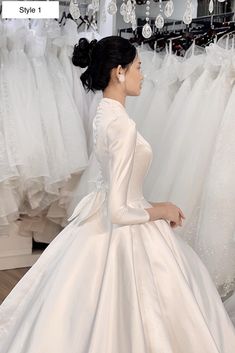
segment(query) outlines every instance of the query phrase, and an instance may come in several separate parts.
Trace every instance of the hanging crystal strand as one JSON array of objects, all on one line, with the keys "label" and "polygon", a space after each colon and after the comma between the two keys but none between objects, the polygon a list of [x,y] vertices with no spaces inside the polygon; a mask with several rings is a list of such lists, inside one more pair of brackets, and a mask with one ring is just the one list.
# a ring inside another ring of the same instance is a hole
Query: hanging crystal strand
[{"label": "hanging crystal strand", "polygon": [[124,13],[123,18],[124,22],[127,23],[131,22],[132,5],[132,4],[131,0],[127,0],[126,6],[125,7],[125,11],[122,13]]},{"label": "hanging crystal strand", "polygon": [[99,0],[92,0],[92,5],[94,12],[98,12],[99,10],[100,3],[99,5]]},{"label": "hanging crystal strand", "polygon": [[155,26],[159,29],[163,28],[164,26],[164,19],[162,15],[163,11],[162,6],[162,0],[159,0],[159,8],[160,12],[158,16],[156,18],[155,22]]},{"label": "hanging crystal strand", "polygon": [[193,7],[192,0],[187,0],[186,5],[186,10],[183,17],[183,22],[188,25],[192,22],[193,12],[194,7],[193,9]]},{"label": "hanging crystal strand", "polygon": [[150,11],[150,0],[147,0],[146,3],[146,21],[145,25],[144,25],[142,30],[142,34],[144,38],[150,38],[152,35],[152,31],[151,27],[149,23],[150,17],[149,19]]},{"label": "hanging crystal strand", "polygon": [[73,19],[75,20],[79,19],[80,15],[81,15],[80,10],[78,6],[78,4],[77,0],[71,0],[70,3],[69,7],[69,11]]},{"label": "hanging crystal strand", "polygon": [[213,0],[210,0],[209,5],[209,12],[210,14],[213,13],[214,9],[214,4]]},{"label": "hanging crystal strand", "polygon": [[107,7],[107,12],[111,15],[115,15],[117,12],[117,7],[116,0],[111,0]]},{"label": "hanging crystal strand", "polygon": [[100,8],[101,14],[101,19],[102,23],[105,23],[107,19],[106,12],[105,3],[103,2],[101,2],[102,6],[101,4],[101,10]]},{"label": "hanging crystal strand", "polygon": [[123,2],[120,8],[120,13],[123,17],[123,19],[125,23],[129,23],[130,21],[130,16],[128,14],[127,3],[126,5],[125,0],[123,0]]},{"label": "hanging crystal strand", "polygon": [[132,0],[132,11],[130,16],[132,27],[132,29],[134,32],[137,27],[136,11],[136,0]]},{"label": "hanging crystal strand", "polygon": [[174,5],[173,0],[171,0],[167,1],[167,2],[164,9],[164,13],[167,18],[172,16],[172,15],[174,11]]},{"label": "hanging crystal strand", "polygon": [[93,11],[92,16],[92,20],[91,25],[94,30],[97,31],[96,15],[96,14],[99,10],[99,0],[92,0],[91,5]]},{"label": "hanging crystal strand", "polygon": [[126,0],[123,0],[123,2],[121,6],[120,7],[120,13],[124,18],[125,13],[126,15],[127,7],[125,1]]}]

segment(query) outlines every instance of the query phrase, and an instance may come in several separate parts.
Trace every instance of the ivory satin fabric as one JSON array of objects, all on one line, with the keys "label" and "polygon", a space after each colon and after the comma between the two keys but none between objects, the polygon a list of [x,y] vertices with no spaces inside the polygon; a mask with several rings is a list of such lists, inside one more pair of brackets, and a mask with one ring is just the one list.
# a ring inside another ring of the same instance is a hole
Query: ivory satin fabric
[{"label": "ivory satin fabric", "polygon": [[128,116],[123,106],[118,102],[104,97],[98,107],[94,123],[94,150],[99,168],[95,189],[80,202],[73,213],[70,224],[55,238],[36,263],[16,286],[0,307],[0,353],[209,353],[235,353],[235,331],[206,269],[196,254],[189,246],[176,236],[165,220],[150,222],[148,213],[143,209],[151,206],[143,197],[142,190],[143,180],[151,163],[152,153],[150,146],[136,130],[135,123]]}]

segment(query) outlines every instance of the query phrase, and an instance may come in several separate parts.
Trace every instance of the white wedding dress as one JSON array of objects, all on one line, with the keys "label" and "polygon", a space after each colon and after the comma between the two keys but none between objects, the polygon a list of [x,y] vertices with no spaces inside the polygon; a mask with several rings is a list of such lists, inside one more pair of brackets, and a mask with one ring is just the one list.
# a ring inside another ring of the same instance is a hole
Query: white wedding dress
[{"label": "white wedding dress", "polygon": [[[7,38],[4,32],[4,26],[0,21],[0,171],[1,169],[0,178],[0,226],[8,226],[10,222],[18,218],[18,211],[20,200],[20,196],[17,191],[21,180],[15,161],[11,158],[12,156],[13,145],[18,142],[16,134],[11,134],[14,124],[11,113],[12,107],[9,103],[9,83],[8,79],[9,67],[9,53],[7,47]],[[10,136],[9,140],[6,138]]]},{"label": "white wedding dress", "polygon": [[[182,126],[185,126],[185,119],[187,122],[189,116],[182,113],[185,107],[185,101],[191,92],[195,82],[199,75],[203,63],[204,55],[192,55],[191,57],[180,62],[173,67],[172,78],[174,78],[177,74],[179,82],[182,82],[176,94],[173,99],[168,100],[168,110],[164,113],[165,122],[162,126],[160,131],[159,136],[154,145],[154,149],[158,152],[154,154],[155,164],[152,165],[144,186],[144,190],[147,196],[151,199],[158,200],[159,197],[166,201],[168,196],[167,193],[171,187],[173,174],[167,174],[166,173],[165,168],[172,163],[169,163],[170,156],[173,160],[177,158],[172,147],[176,143],[176,140],[180,142],[180,138],[182,134]],[[162,181],[164,185],[163,189],[158,188],[157,180]],[[158,103],[155,107],[156,113],[156,121],[158,114]],[[155,126],[151,126],[150,131],[156,132]],[[169,179],[166,185],[163,181],[164,178],[166,181],[166,174]],[[156,191],[152,190],[156,182]],[[167,77],[166,82],[170,79]],[[168,76],[169,78],[169,72],[167,72]],[[184,194],[184,190],[183,192],[180,194]]]},{"label": "white wedding dress", "polygon": [[19,214],[26,214],[39,206],[41,197],[39,197],[43,189],[43,178],[48,175],[47,151],[46,150],[39,105],[38,94],[32,67],[24,49],[26,40],[27,30],[23,21],[19,20],[5,22],[9,52],[4,72],[8,90],[8,102],[3,100],[2,104],[7,106],[7,114],[5,114],[5,123],[6,121],[5,136],[10,164],[16,166],[20,176],[18,191],[21,195],[21,202],[19,208]]},{"label": "white wedding dress", "polygon": [[[67,163],[70,174],[79,174],[84,170],[87,165],[88,160],[86,138],[83,122],[73,98],[73,94],[67,78],[62,66],[57,56],[59,47],[56,43],[57,39],[60,35],[60,29],[57,23],[51,22],[49,26],[50,30],[47,42],[46,58],[48,69],[53,86],[57,104],[64,145],[67,153]],[[76,135],[76,139],[72,138]]]},{"label": "white wedding dress", "polygon": [[95,190],[81,200],[71,217],[72,221],[52,242],[39,259],[16,286],[0,307],[0,353],[101,353],[235,353],[235,331],[205,267],[191,248],[173,233],[167,221],[161,220],[150,222],[148,212],[144,209],[151,206],[143,197],[142,190],[143,180],[152,159],[152,152],[150,146],[136,130],[134,121],[129,118],[123,106],[115,100],[104,98],[99,105],[94,122],[94,152],[98,162],[99,169]]},{"label": "white wedding dress", "polygon": [[[208,169],[204,190],[201,199],[200,215],[198,224],[197,235],[195,243],[195,249],[199,254],[209,271],[216,285],[220,292],[221,296],[225,296],[231,291],[235,290],[235,220],[234,216],[235,202],[235,192],[233,176],[235,172],[235,147],[234,134],[235,122],[234,118],[235,100],[235,87],[233,87],[226,106],[221,115],[221,122],[216,141],[210,166]],[[226,94],[226,88],[234,79],[235,60],[223,82],[220,79],[220,87],[219,94],[214,96],[213,112],[212,119],[216,118],[214,105],[218,108],[216,102],[220,101],[221,106]],[[234,309],[235,307],[235,292],[234,293]]]}]

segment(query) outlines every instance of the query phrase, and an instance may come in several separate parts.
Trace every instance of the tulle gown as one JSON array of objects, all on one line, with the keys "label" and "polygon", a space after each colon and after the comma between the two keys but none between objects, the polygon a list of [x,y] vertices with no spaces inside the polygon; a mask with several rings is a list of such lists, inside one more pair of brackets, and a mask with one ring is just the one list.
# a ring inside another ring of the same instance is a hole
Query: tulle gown
[{"label": "tulle gown", "polygon": [[74,47],[78,42],[78,35],[77,26],[76,22],[70,19],[67,19],[65,24],[62,29],[62,36],[55,39],[57,45],[61,46],[59,55],[59,59],[67,78],[70,87],[73,94],[73,97],[80,115],[82,118],[87,140],[89,140],[89,114],[88,110],[89,100],[81,82],[80,77],[82,73],[82,69],[72,64],[72,59]]},{"label": "tulle gown", "polygon": [[[154,93],[150,102],[149,106],[146,107],[146,111],[139,126],[140,131],[143,135],[149,142],[154,150],[157,150],[157,144],[161,135],[162,129],[167,122],[167,112],[172,101],[179,87],[177,74],[175,68],[177,65],[179,60],[176,56],[169,52],[166,56],[159,70],[156,70],[153,74],[153,79],[155,83]],[[155,161],[152,162],[154,163],[153,168],[155,165]]]},{"label": "tulle gown", "polygon": [[[67,160],[67,152],[63,140],[63,133],[61,127],[58,108],[56,99],[45,57],[44,58],[46,47],[47,39],[46,35],[41,33],[41,35],[33,33],[32,35],[28,35],[27,42],[27,53],[33,69],[38,92],[40,115],[42,123],[44,135],[44,145],[47,151],[48,171],[48,175],[46,175],[44,179],[46,195],[43,195],[42,200],[42,205],[46,206],[59,197],[60,189],[64,184],[66,180],[70,177],[70,172]],[[34,30],[40,31],[35,25]]]},{"label": "tulle gown", "polygon": [[39,206],[39,195],[43,189],[44,184],[43,178],[49,174],[46,148],[44,142],[43,132],[38,99],[35,80],[31,64],[25,52],[25,47],[27,28],[23,21],[10,21],[6,23],[9,49],[8,61],[5,69],[6,79],[8,86],[8,105],[10,114],[6,116],[6,137],[11,164],[17,166],[20,176],[21,190],[27,202],[20,204],[20,213],[27,213]]},{"label": "tulle gown", "polygon": [[[212,84],[216,78],[219,70],[219,65],[213,64],[213,56],[206,56],[206,66],[202,73],[193,86],[191,91],[183,105],[176,131],[171,127],[167,133],[165,145],[161,150],[161,164],[158,164],[159,170],[154,169],[156,177],[152,187],[148,186],[148,197],[153,197],[158,200],[168,200],[177,204],[185,211],[187,219],[191,216],[193,201],[197,195],[197,183],[201,183],[204,176],[200,177],[205,170],[204,166],[199,169],[198,165],[205,157],[200,155],[201,147],[201,139],[204,147],[203,133],[205,124],[209,123],[205,116],[205,107],[207,103],[208,92]],[[216,119],[209,124],[212,132],[216,131],[218,127]],[[206,147],[205,156],[208,152],[206,150],[210,147],[209,143]],[[199,173],[199,179],[195,176]]]},{"label": "tulle gown", "polygon": [[[210,69],[216,64],[219,68],[219,74],[211,84],[204,96],[204,102],[202,102],[203,110],[200,117],[198,117],[198,126],[194,128],[194,132],[192,140],[194,142],[194,146],[190,148],[184,161],[184,165],[182,169],[182,175],[185,175],[186,180],[184,186],[186,191],[185,194],[191,194],[185,202],[184,206],[188,213],[187,222],[183,231],[185,239],[190,238],[194,238],[193,245],[196,249],[197,236],[195,240],[195,234],[197,233],[198,217],[203,189],[213,154],[215,141],[220,129],[221,120],[231,94],[232,86],[230,65],[230,61],[227,53],[220,53],[216,47],[210,46],[207,52],[207,57],[210,61],[205,64],[210,65]],[[207,228],[207,235],[212,234],[210,230]],[[213,63],[211,63],[210,56],[213,56]],[[216,235],[213,232],[213,237]],[[200,210],[204,213],[203,209]]]},{"label": "tulle gown", "polygon": [[99,171],[97,176],[95,189],[78,204],[71,218],[71,222],[48,247],[36,263],[19,282],[0,307],[0,353],[63,353],[68,352],[75,353],[164,353],[235,353],[235,331],[206,269],[192,249],[173,233],[167,221],[161,220],[150,222],[148,212],[144,209],[151,206],[143,197],[142,190],[143,180],[152,158],[151,146],[136,130],[134,121],[130,119],[122,105],[115,100],[104,98],[100,102],[94,122],[94,154]]},{"label": "tulle gown", "polygon": [[[235,289],[235,241],[234,243],[235,225],[234,213],[235,205],[235,192],[233,176],[235,172],[235,165],[234,161],[235,153],[234,133],[235,123],[234,117],[235,101],[235,86],[233,88],[226,107],[221,115],[222,121],[218,132],[212,159],[205,184],[204,192],[202,197],[195,248],[199,253],[210,272],[213,279],[219,289],[222,296],[226,296],[230,292]],[[227,85],[232,81],[234,66],[233,61],[233,68],[230,69],[226,78]],[[220,102],[222,102],[226,93],[224,83],[221,87]],[[235,298],[234,300],[234,308],[235,306]]]},{"label": "tulle gown", "polygon": [[[196,55],[192,54],[189,58],[177,63],[174,68],[174,76],[176,75],[181,84],[173,100],[169,105],[165,117],[165,122],[161,129],[161,133],[158,139],[155,143],[157,146],[155,158],[155,164],[152,164],[144,185],[144,190],[147,196],[151,199],[157,199],[158,195],[154,193],[153,187],[158,179],[158,169],[164,169],[169,160],[169,158],[174,152],[172,145],[176,139],[179,140],[182,133],[182,126],[184,126],[185,120],[190,118],[183,113],[186,104],[185,100],[191,92],[193,86],[201,72],[204,60],[204,55]],[[159,196],[166,200],[168,196],[163,194]],[[172,183],[170,183],[164,186],[169,189]],[[158,113],[158,107],[156,104],[156,120]],[[151,128],[155,132],[155,124],[154,124]],[[162,176],[165,172],[159,172]],[[161,190],[156,189],[156,193]]]},{"label": "tulle gown", "polygon": [[[15,138],[15,134],[11,134],[14,127],[12,123],[11,105],[9,103],[9,82],[8,77],[9,69],[9,65],[7,45],[7,38],[4,32],[4,26],[0,23],[0,171],[1,169],[0,178],[0,226],[7,226],[12,221],[18,218],[18,209],[20,201],[20,195],[17,191],[20,183],[20,175],[16,165],[12,159],[11,153],[12,143],[15,145],[17,142],[17,138]],[[8,137],[12,137],[9,140]]]},{"label": "tulle gown", "polygon": [[[86,138],[82,120],[73,98],[71,87],[70,87],[62,66],[57,56],[59,47],[56,44],[56,40],[60,35],[60,30],[57,23],[53,22],[50,25],[50,31],[48,30],[50,37],[47,42],[46,58],[48,69],[52,82],[57,104],[64,145],[67,153],[67,163],[70,174],[79,174],[84,170],[87,165],[88,160]],[[72,138],[77,135],[76,139]]]}]

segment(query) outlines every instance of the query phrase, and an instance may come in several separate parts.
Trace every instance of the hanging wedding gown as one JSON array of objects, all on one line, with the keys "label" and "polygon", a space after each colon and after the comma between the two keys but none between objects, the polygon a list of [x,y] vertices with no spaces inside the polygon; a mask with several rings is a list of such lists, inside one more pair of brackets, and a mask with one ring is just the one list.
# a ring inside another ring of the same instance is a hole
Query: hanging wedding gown
[{"label": "hanging wedding gown", "polygon": [[47,202],[42,198],[42,203],[45,207],[52,201],[57,199],[59,195],[59,190],[70,176],[69,167],[67,161],[67,151],[65,150],[65,146],[63,142],[63,135],[60,123],[59,115],[56,98],[54,92],[53,84],[52,84],[44,55],[46,49],[47,37],[41,33],[41,35],[33,33],[35,34],[28,35],[27,42],[27,53],[34,71],[35,80],[36,82],[39,102],[39,106],[44,138],[44,143],[47,153],[47,159],[49,168],[49,172],[45,179],[45,191],[49,194],[47,197]]},{"label": "hanging wedding gown", "polygon": [[[235,170],[234,159],[235,150],[234,139],[234,108],[235,88],[234,86],[221,123],[221,128],[216,142],[215,151],[208,175],[206,186],[204,192],[202,205],[205,215],[209,217],[208,222],[208,226],[210,230],[215,230],[214,223],[218,225],[214,239],[208,233],[204,241],[202,238],[205,234],[205,216],[201,214],[198,230],[198,244],[201,250],[207,255],[206,264],[216,279],[220,287],[221,292],[226,294],[234,290],[235,286],[235,260],[235,241],[234,236],[235,232],[234,215],[233,211],[235,203],[234,185],[232,176]],[[232,296],[225,301],[225,307],[235,327],[235,291]],[[234,39],[233,37],[231,50],[232,58],[232,65],[231,69],[233,74],[233,83],[234,81],[235,68],[234,51]],[[213,222],[219,217],[220,222]],[[213,173],[215,173],[215,180],[213,180]],[[208,252],[204,246],[208,246]],[[223,231],[223,237],[220,236]]]},{"label": "hanging wedding gown", "polygon": [[[87,109],[84,90],[81,94],[81,82],[78,73],[74,75],[70,57],[72,38],[75,42],[75,29],[77,25],[72,21],[67,21],[62,35],[57,21],[51,20],[16,20],[0,20],[0,192],[0,234],[8,234],[8,229],[17,227],[17,234],[23,235],[36,233],[39,241],[39,232],[42,241],[49,241],[67,220],[67,209],[75,184],[79,184],[80,175],[88,163],[86,134],[84,130],[83,119],[77,104],[80,100],[83,105],[79,105],[82,113],[84,105]],[[69,73],[72,73],[76,85],[71,85]],[[56,41],[62,41],[61,47]],[[80,92],[77,84],[80,80]]]},{"label": "hanging wedding gown", "polygon": [[[159,147],[161,151],[168,146],[170,148],[169,144],[169,140],[173,140],[173,134],[176,136],[180,136],[181,129],[185,122],[180,120],[185,118],[183,112],[186,97],[190,94],[195,82],[203,71],[203,66],[205,59],[205,55],[203,51],[197,48],[190,48],[188,53],[191,54],[190,56],[186,54],[183,60],[176,65],[174,69],[181,84],[172,102],[169,107],[167,114],[167,118],[163,128],[162,134],[159,143]],[[158,156],[164,159],[163,154],[165,153],[162,153]]]},{"label": "hanging wedding gown", "polygon": [[146,111],[139,126],[140,126],[140,130],[144,137],[150,142],[151,146],[154,150],[160,138],[162,129],[167,122],[167,112],[169,108],[170,104],[174,97],[179,87],[177,73],[175,68],[178,64],[179,60],[171,51],[165,57],[161,67],[153,73],[153,79],[155,83],[155,87],[153,96],[149,106],[146,107]]},{"label": "hanging wedding gown", "polygon": [[6,129],[6,140],[10,147],[9,154],[12,164],[16,165],[20,175],[21,187],[21,192],[25,200],[20,206],[20,213],[27,213],[32,209],[39,207],[39,195],[43,189],[44,184],[43,180],[49,173],[46,148],[45,147],[41,120],[38,97],[36,87],[35,80],[32,68],[28,58],[24,50],[25,46],[27,30],[24,21],[11,21],[6,23],[9,50],[8,63],[6,69],[7,80],[9,89],[9,97],[10,113],[7,117],[9,129]]},{"label": "hanging wedding gown", "polygon": [[168,111],[172,101],[174,98],[179,86],[178,78],[176,69],[180,63],[178,58],[172,53],[170,48],[170,52],[166,56],[160,68],[152,73],[152,79],[155,83],[154,86],[152,98],[148,105],[142,102],[142,112],[144,106],[145,108],[141,121],[139,121],[139,130],[143,136],[147,139],[150,144],[152,149],[157,152],[153,155],[153,159],[145,184],[146,185],[150,186],[149,192],[145,190],[146,193],[152,200],[155,195],[151,192],[151,187],[156,180],[156,171],[158,168],[157,157],[158,153],[162,153],[159,149],[159,143],[163,132],[168,120]]},{"label": "hanging wedding gown", "polygon": [[[154,195],[153,186],[156,182],[156,179],[158,175],[157,170],[165,167],[168,161],[169,156],[173,153],[172,144],[174,144],[174,140],[181,136],[182,132],[182,126],[184,126],[184,120],[189,118],[182,113],[185,105],[185,98],[189,95],[196,80],[201,72],[204,60],[204,55],[193,55],[181,62],[178,62],[173,69],[174,71],[174,76],[176,76],[181,84],[173,100],[168,105],[168,109],[165,115],[165,122],[161,129],[161,133],[157,141],[156,139],[157,146],[155,158],[155,165],[152,165],[144,186],[144,190],[150,199],[156,198],[159,195]],[[156,104],[156,120],[158,113],[158,107]],[[161,195],[165,201],[167,199],[167,195]],[[150,127],[155,133],[155,126]],[[170,187],[170,183],[165,187]]]},{"label": "hanging wedding gown", "polygon": [[[81,74],[83,73],[84,69],[79,67],[72,64],[72,59],[74,48],[74,46],[78,44],[81,38],[85,38],[89,41],[95,40],[100,40],[101,38],[98,32],[91,27],[87,30],[78,33],[77,23],[70,19],[67,19],[65,24],[61,30],[62,36],[62,42],[60,37],[58,40],[62,43],[63,40],[63,45],[58,56],[72,90],[74,99],[75,102],[80,115],[82,117],[84,130],[85,130],[87,145],[88,152],[88,156],[90,155],[93,147],[92,134],[92,124],[96,111],[99,102],[101,98],[99,93],[95,94],[92,92],[86,92],[84,88],[80,79]],[[56,39],[53,43],[57,43]]]},{"label": "hanging wedding gown", "polygon": [[[15,163],[11,158],[11,153],[12,143],[15,147],[17,143],[17,138],[14,138],[16,134],[10,135],[13,127],[12,123],[11,106],[9,103],[9,84],[7,72],[9,72],[8,67],[9,60],[8,59],[7,38],[4,32],[4,28],[0,21],[0,171],[1,169],[0,178],[0,226],[8,226],[10,222],[18,217],[18,210],[20,202],[20,195],[18,191],[18,187],[20,183],[20,176]],[[10,140],[6,140],[8,136],[12,136]]]},{"label": "hanging wedding gown", "polygon": [[[82,121],[72,95],[72,92],[62,67],[57,56],[58,48],[56,44],[56,38],[61,35],[58,26],[57,28],[58,23],[50,23],[50,30],[47,44],[46,57],[48,68],[53,85],[57,103],[63,139],[67,155],[67,162],[70,174],[81,173],[85,168],[88,162],[86,140],[85,132]],[[72,138],[76,135],[76,139]]]},{"label": "hanging wedding gown", "polygon": [[[72,59],[74,47],[78,42],[78,33],[77,26],[76,22],[70,19],[67,19],[65,24],[61,30],[61,37],[55,39],[54,43],[61,47],[59,54],[59,59],[65,73],[72,92],[73,93],[73,97],[80,115],[82,119],[87,139],[89,139],[89,131],[88,124],[89,120],[88,115],[88,99],[87,94],[84,89],[81,82],[80,77],[82,73],[82,69],[73,65],[72,63]],[[89,146],[89,142],[87,145]]]},{"label": "hanging wedding gown", "polygon": [[[222,296],[226,296],[231,291],[235,289],[235,220],[234,216],[235,202],[235,191],[233,177],[235,170],[234,158],[235,154],[234,132],[235,124],[234,118],[235,100],[235,87],[233,86],[224,114],[222,114],[222,121],[218,133],[211,163],[206,180],[201,204],[200,211],[195,248],[200,255],[207,267]],[[230,68],[229,75],[227,73],[227,85],[232,84],[235,78],[235,62],[233,57],[233,67]],[[225,94],[225,84],[221,83],[220,95],[214,98],[216,103],[220,98],[220,105]]]},{"label": "hanging wedding gown", "polygon": [[[214,63],[217,62],[220,69],[218,76],[211,84],[204,96],[203,111],[198,121],[199,123],[197,127],[193,129],[194,135],[193,139],[195,143],[184,160],[184,166],[181,170],[183,175],[187,177],[184,183],[185,190],[188,195],[188,199],[184,207],[187,209],[188,214],[187,221],[184,228],[183,233],[185,239],[192,239],[192,245],[198,250],[195,244],[195,241],[197,242],[197,235],[195,240],[195,233],[197,233],[198,217],[201,204],[201,197],[213,153],[216,138],[220,131],[220,124],[232,90],[232,78],[230,66],[230,59],[228,54],[224,51],[220,53],[219,48],[211,46],[207,49],[207,56],[214,56]],[[206,233],[211,234],[210,230],[207,228]],[[186,171],[191,170],[190,174]],[[209,62],[210,67],[211,69],[211,63]],[[204,213],[203,209],[200,210]]]},{"label": "hanging wedding gown", "polygon": [[[205,121],[206,117],[204,114],[207,103],[208,92],[212,84],[216,78],[220,67],[217,62],[213,62],[214,56],[209,54],[206,58],[204,70],[194,84],[192,89],[182,107],[182,111],[179,117],[178,126],[176,132],[171,126],[165,134],[164,148],[161,139],[159,143],[161,146],[161,161],[158,165],[159,170],[157,173],[157,167],[154,169],[156,177],[152,187],[148,184],[148,189],[147,196],[159,200],[168,200],[175,203],[185,211],[186,215],[186,221],[190,217],[192,210],[192,197],[197,197],[196,189],[199,182],[200,184],[204,176],[199,175],[199,179],[195,177],[199,171],[200,175],[205,170],[199,168],[197,163],[201,161],[200,157],[204,157],[197,152],[201,150],[201,141],[205,125],[209,120]],[[213,132],[217,130],[218,124],[216,120],[211,122],[210,128]]]},{"label": "hanging wedding gown", "polygon": [[121,353],[180,353],[235,353],[235,331],[218,294],[204,266],[192,249],[173,233],[167,221],[161,220],[150,222],[148,212],[143,208],[152,207],[144,198],[142,192],[142,183],[152,158],[151,147],[136,130],[134,121],[129,118],[123,106],[115,100],[104,98],[100,103],[94,122],[94,151],[99,167],[95,190],[86,196],[76,208],[69,224],[48,247],[36,263],[19,282],[0,307],[0,353],[66,353]]}]

